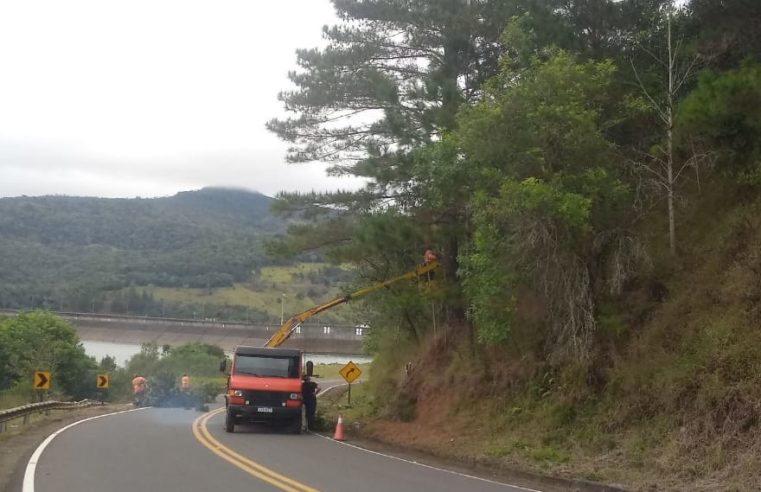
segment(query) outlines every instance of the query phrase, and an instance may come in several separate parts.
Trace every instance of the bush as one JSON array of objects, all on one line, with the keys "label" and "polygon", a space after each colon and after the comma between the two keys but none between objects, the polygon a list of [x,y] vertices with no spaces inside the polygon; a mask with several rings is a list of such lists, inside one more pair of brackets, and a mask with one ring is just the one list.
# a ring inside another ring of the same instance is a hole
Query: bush
[{"label": "bush", "polygon": [[97,366],[94,359],[86,355],[77,333],[69,323],[47,312],[41,311],[21,313],[0,323],[0,390],[28,384],[34,371],[50,371],[53,377],[52,390],[58,392],[64,397],[79,399],[95,396],[95,373]]}]

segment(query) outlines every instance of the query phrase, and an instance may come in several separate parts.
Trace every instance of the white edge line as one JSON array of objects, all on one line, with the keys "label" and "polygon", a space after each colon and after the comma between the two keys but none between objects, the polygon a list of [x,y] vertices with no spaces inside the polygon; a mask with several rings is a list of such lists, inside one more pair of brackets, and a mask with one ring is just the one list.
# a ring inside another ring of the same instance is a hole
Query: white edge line
[{"label": "white edge line", "polygon": [[347,384],[349,383],[340,383],[340,382],[333,385],[323,389],[315,396],[319,397],[323,395],[336,388],[349,385]]},{"label": "white edge line", "polygon": [[315,433],[312,434],[335,443],[343,445],[369,453],[415,465],[434,470],[448,473],[467,478],[481,481],[505,487],[510,487],[529,492],[542,492],[544,491],[519,486],[512,484],[500,482],[484,478],[430,465],[411,460],[406,459],[396,456],[386,454],[371,450],[355,445],[335,440],[327,436]]},{"label": "white edge line", "polygon": [[149,407],[138,408],[99,415],[83,419],[72,423],[54,432],[45,439],[36,449],[30,458],[26,467],[23,480],[22,492],[35,492],[35,477],[36,467],[39,460],[46,447],[60,434],[70,428],[82,423],[93,420],[109,416],[142,410]]}]

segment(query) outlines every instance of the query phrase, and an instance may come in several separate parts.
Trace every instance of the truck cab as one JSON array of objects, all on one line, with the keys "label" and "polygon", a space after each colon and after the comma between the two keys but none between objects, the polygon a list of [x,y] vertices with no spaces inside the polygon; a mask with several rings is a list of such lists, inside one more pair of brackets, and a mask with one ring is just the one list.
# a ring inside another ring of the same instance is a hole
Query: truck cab
[{"label": "truck cab", "polygon": [[274,348],[264,348],[240,346],[234,350],[231,360],[224,359],[219,368],[228,374],[227,390],[225,395],[226,409],[225,430],[233,433],[236,423],[271,423],[287,425],[289,430],[295,433],[301,433],[304,427],[304,412],[302,390],[302,378],[303,354],[301,350]]}]

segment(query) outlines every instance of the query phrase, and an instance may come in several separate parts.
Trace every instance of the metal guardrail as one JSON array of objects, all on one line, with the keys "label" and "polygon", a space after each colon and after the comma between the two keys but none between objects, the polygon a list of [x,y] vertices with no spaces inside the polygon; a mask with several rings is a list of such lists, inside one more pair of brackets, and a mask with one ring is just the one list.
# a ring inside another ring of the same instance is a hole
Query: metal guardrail
[{"label": "metal guardrail", "polygon": [[0,433],[5,431],[7,422],[19,418],[23,418],[23,424],[27,424],[31,415],[37,412],[45,412],[51,410],[58,410],[80,408],[85,408],[96,405],[100,405],[103,403],[98,401],[85,399],[78,402],[47,401],[29,404],[4,410],[0,410]]}]

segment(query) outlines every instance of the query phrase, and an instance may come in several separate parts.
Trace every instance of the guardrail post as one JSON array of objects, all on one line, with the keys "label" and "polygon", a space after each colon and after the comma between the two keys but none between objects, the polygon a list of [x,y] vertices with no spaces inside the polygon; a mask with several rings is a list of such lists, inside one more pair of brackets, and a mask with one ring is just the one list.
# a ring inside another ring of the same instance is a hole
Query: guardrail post
[{"label": "guardrail post", "polygon": [[25,413],[23,417],[23,423],[24,425],[28,424],[29,420],[30,413]]},{"label": "guardrail post", "polygon": [[7,422],[3,421],[1,422],[0,423],[0,433],[2,433],[6,431],[6,423]]}]

